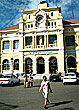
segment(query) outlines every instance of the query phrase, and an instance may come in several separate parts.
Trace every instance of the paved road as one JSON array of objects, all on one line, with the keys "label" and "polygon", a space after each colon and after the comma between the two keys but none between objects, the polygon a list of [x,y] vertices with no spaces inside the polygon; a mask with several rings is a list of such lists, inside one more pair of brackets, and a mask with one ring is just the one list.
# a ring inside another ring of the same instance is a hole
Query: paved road
[{"label": "paved road", "polygon": [[[41,93],[38,92],[39,88],[38,86],[30,88],[24,88],[24,86],[22,85],[18,86],[10,87],[1,87],[0,85],[0,110],[44,110],[43,106],[44,104],[44,100]],[[47,106],[48,108],[46,109],[51,110],[79,110],[79,85],[63,85],[62,82],[51,82],[51,86],[52,88],[54,93],[50,93],[49,98],[51,102],[52,103]]]}]

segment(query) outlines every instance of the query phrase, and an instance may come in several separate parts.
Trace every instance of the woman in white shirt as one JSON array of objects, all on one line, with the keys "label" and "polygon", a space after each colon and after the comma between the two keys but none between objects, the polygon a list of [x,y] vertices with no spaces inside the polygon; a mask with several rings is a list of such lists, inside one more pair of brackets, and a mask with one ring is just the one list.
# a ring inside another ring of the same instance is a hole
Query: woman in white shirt
[{"label": "woman in white shirt", "polygon": [[43,80],[41,84],[41,86],[39,90],[40,93],[42,89],[43,92],[42,92],[45,99],[45,103],[44,108],[46,108],[46,106],[49,102],[48,97],[49,91],[49,89],[51,93],[53,93],[50,86],[49,82],[47,81],[47,77],[45,76],[43,76]]}]

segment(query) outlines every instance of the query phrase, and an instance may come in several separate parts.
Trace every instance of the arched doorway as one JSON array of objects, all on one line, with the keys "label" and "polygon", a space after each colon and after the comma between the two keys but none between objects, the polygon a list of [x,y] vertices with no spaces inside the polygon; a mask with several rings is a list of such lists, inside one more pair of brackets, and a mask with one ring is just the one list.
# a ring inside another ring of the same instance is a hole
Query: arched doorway
[{"label": "arched doorway", "polygon": [[43,58],[41,57],[37,59],[37,73],[40,74],[44,73],[45,71],[45,63]]},{"label": "arched doorway", "polygon": [[75,72],[76,70],[76,60],[73,56],[69,56],[67,59],[67,62],[68,72]]},{"label": "arched doorway", "polygon": [[29,74],[31,72],[32,74],[32,59],[31,58],[27,58],[25,61],[25,73]]},{"label": "arched doorway", "polygon": [[57,59],[55,57],[51,57],[49,60],[49,73],[56,73],[57,69]]}]

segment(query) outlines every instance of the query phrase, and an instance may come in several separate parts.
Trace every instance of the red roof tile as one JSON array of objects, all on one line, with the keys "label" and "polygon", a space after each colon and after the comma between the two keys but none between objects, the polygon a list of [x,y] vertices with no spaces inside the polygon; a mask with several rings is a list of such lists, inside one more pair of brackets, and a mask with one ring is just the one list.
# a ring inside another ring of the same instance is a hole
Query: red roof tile
[{"label": "red roof tile", "polygon": [[79,23],[79,19],[64,19],[62,20],[67,23],[64,24],[68,23],[71,24],[78,24]]},{"label": "red roof tile", "polygon": [[19,24],[18,24],[16,25],[15,25],[8,27],[1,29],[0,30],[1,31],[10,30],[19,29]]}]

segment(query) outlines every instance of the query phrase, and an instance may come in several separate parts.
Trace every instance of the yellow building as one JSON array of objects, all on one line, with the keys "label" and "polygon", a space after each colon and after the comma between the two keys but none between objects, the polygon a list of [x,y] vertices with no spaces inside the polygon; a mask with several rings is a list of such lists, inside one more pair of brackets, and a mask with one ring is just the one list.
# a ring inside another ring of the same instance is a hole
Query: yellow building
[{"label": "yellow building", "polygon": [[19,24],[2,29],[0,29],[1,49],[1,73],[4,74],[12,73],[15,74],[27,73],[32,72],[32,74],[46,74],[60,72],[62,73],[66,71],[66,72],[71,70],[74,69],[77,71],[75,72],[79,72],[79,59],[78,61],[79,47],[78,45],[79,41],[79,31],[78,33],[79,26],[74,19],[74,23],[73,24],[72,20],[63,20],[61,13],[61,7],[48,7],[48,3],[44,1],[39,3],[38,5],[38,9],[26,10],[22,10],[23,17],[20,17]]}]

